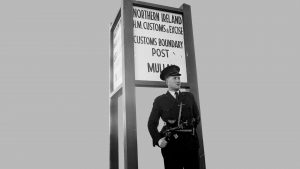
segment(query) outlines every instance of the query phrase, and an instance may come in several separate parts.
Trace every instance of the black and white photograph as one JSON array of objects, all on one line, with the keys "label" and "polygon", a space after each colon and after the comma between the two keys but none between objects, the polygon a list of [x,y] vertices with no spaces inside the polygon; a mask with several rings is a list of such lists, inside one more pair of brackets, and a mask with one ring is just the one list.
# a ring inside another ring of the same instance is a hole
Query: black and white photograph
[{"label": "black and white photograph", "polygon": [[300,1],[296,0],[208,1],[184,0],[113,0],[107,1],[85,0],[62,0],[40,1],[36,0],[16,1],[2,0],[0,6],[0,169],[299,169],[300,135],[300,109],[299,105],[300,95]]}]

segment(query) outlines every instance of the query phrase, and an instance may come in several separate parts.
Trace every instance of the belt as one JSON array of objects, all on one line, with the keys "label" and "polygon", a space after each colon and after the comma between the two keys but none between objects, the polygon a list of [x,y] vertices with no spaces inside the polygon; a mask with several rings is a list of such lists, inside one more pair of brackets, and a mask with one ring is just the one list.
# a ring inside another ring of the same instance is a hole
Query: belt
[{"label": "belt", "polygon": [[192,134],[193,130],[194,129],[178,129],[180,130],[176,130],[176,132],[182,132],[187,133],[191,132]]}]

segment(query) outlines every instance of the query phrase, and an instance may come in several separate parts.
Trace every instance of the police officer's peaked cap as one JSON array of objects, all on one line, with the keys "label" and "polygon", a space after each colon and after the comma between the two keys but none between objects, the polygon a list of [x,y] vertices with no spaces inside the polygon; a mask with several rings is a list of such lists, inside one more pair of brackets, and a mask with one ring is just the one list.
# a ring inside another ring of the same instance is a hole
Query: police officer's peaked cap
[{"label": "police officer's peaked cap", "polygon": [[167,77],[172,76],[181,76],[180,72],[179,74],[180,68],[176,65],[171,65],[169,66],[168,66],[161,71],[160,78],[162,80],[166,80]]}]

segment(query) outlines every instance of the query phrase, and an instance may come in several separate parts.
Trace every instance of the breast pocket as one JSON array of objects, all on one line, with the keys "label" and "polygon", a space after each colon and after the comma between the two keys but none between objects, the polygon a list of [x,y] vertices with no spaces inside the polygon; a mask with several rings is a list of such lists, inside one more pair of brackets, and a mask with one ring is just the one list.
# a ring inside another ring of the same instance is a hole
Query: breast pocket
[{"label": "breast pocket", "polygon": [[169,114],[170,109],[166,107],[162,107],[162,112],[161,116],[162,120],[166,122],[166,120],[167,120],[170,113]]},{"label": "breast pocket", "polygon": [[182,116],[186,119],[191,119],[193,116],[192,110],[192,106],[189,104],[187,104],[183,106],[182,111]]},{"label": "breast pocket", "polygon": [[176,120],[178,117],[178,107],[177,109],[173,107],[170,107],[166,106],[162,108],[162,116],[161,116],[164,121],[171,120]]}]

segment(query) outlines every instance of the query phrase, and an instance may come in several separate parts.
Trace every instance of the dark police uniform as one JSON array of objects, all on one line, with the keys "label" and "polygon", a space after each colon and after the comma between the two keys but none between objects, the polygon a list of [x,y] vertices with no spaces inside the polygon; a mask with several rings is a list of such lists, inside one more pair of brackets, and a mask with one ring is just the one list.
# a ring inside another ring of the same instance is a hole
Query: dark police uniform
[{"label": "dark police uniform", "polygon": [[[159,96],[155,98],[150,116],[148,120],[148,129],[153,140],[153,146],[158,145],[159,140],[165,136],[162,133],[168,129],[174,127],[178,125],[178,118],[180,110],[180,103],[182,103],[181,122],[186,122],[188,128],[195,127],[199,123],[200,119],[199,109],[191,92],[180,92],[177,100],[168,92]],[[194,134],[191,132],[182,132],[178,131],[173,133],[171,138],[168,142],[167,146],[161,149],[162,157],[163,155],[164,161],[165,169],[199,169],[199,141],[196,132]],[[159,123],[159,122],[160,117],[165,123],[165,125],[160,132],[157,128]]]}]

